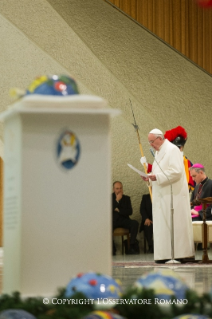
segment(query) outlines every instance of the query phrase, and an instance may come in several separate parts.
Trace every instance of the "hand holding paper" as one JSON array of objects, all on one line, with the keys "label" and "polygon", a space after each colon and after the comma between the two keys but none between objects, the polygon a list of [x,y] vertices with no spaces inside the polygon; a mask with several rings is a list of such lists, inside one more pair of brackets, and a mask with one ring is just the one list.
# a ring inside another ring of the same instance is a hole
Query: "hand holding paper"
[{"label": "hand holding paper", "polygon": [[137,169],[133,166],[131,164],[127,164],[127,165],[141,176],[147,178],[149,178],[149,176],[141,171]]}]

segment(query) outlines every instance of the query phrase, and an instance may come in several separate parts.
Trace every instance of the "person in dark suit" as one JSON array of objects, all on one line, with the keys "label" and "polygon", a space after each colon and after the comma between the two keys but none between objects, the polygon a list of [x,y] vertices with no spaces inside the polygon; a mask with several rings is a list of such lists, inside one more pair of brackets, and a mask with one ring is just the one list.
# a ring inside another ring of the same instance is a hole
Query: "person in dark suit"
[{"label": "person in dark suit", "polygon": [[[138,253],[135,248],[136,242],[136,238],[138,231],[139,224],[138,221],[134,220],[129,217],[133,212],[130,197],[126,195],[123,194],[123,186],[121,182],[117,181],[113,183],[112,205],[113,221],[113,230],[120,227],[123,228],[129,229],[130,235],[130,248],[128,252],[128,254],[136,254]],[[117,254],[116,253],[116,250],[115,245],[113,240],[113,255]]]},{"label": "person in dark suit", "polygon": [[142,220],[140,228],[140,232],[143,231],[144,231],[144,235],[147,241],[148,245],[149,248],[148,253],[152,253],[154,252],[153,245],[153,231],[152,212],[152,204],[150,196],[150,194],[144,194],[141,201],[140,208],[140,213],[142,217]]},{"label": "person in dark suit", "polygon": [[[192,192],[191,199],[191,204],[195,199],[197,200],[201,198],[203,198],[212,197],[212,180],[208,178],[205,172],[205,169],[203,165],[199,163],[195,163],[189,170],[192,177],[196,184],[194,191]],[[191,206],[191,211],[192,221],[202,221],[203,219],[203,213],[202,204],[201,204],[197,206]],[[212,205],[208,205],[207,209],[206,210],[206,220],[212,220]]]}]

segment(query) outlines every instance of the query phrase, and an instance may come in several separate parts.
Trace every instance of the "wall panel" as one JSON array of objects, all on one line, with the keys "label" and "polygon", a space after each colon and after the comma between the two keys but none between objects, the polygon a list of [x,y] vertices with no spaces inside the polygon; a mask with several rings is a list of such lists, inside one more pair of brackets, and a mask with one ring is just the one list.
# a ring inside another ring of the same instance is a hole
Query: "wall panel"
[{"label": "wall panel", "polygon": [[212,34],[212,10],[199,7],[194,0],[105,0],[105,1],[113,4],[166,42],[209,73],[212,73],[212,42],[211,38]]},{"label": "wall panel", "polygon": [[3,245],[3,161],[1,157],[0,158],[0,247],[4,246]]}]

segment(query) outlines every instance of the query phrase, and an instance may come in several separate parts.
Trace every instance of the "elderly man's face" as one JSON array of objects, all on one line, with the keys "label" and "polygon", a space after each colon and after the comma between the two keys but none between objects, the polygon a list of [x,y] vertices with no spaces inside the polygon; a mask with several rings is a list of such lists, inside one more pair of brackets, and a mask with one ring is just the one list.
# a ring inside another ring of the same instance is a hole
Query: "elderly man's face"
[{"label": "elderly man's face", "polygon": [[158,136],[158,137],[155,135],[151,133],[148,136],[148,141],[151,147],[152,147],[157,151],[159,150],[161,145],[163,144],[164,140],[163,141],[162,137]]}]

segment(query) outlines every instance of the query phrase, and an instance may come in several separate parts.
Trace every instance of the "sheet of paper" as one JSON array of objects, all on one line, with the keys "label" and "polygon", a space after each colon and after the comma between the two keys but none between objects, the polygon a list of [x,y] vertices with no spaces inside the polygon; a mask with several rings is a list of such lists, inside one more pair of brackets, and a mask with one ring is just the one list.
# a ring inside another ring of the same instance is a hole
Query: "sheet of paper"
[{"label": "sheet of paper", "polygon": [[127,164],[127,165],[141,176],[146,177],[148,177],[148,175],[137,169],[133,166],[131,164]]}]

